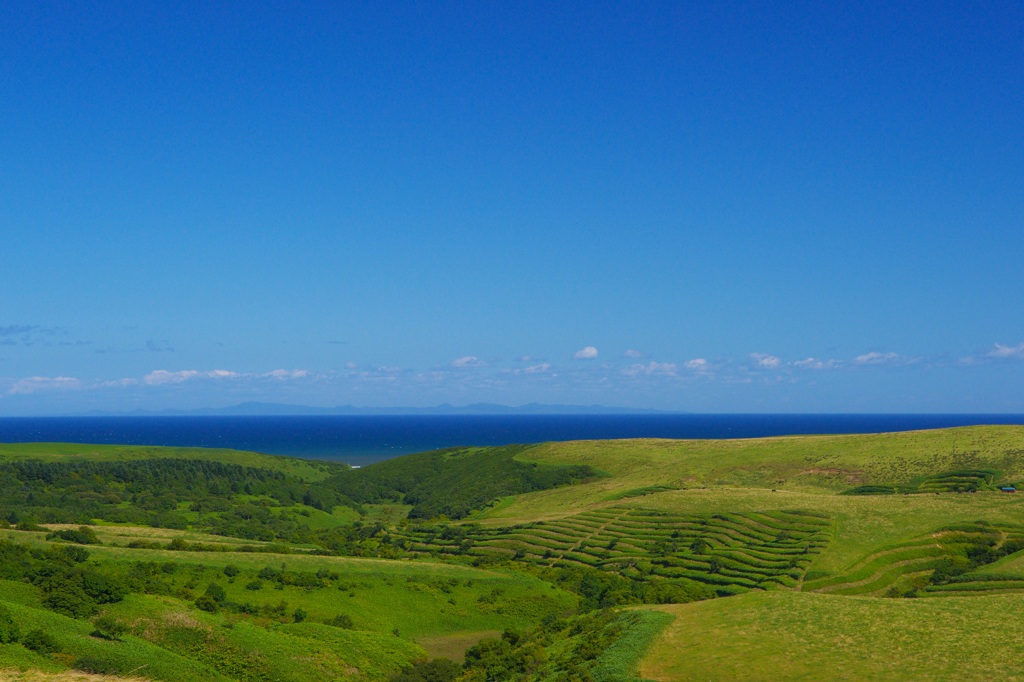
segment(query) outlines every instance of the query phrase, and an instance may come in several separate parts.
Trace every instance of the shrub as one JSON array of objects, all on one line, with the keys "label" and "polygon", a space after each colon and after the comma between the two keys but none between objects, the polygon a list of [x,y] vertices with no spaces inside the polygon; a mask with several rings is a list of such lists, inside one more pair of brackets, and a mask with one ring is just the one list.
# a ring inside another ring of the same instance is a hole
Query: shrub
[{"label": "shrub", "polygon": [[104,574],[91,570],[87,570],[82,573],[82,582],[84,591],[99,604],[117,603],[124,599],[128,592],[123,584]]},{"label": "shrub", "polygon": [[88,559],[90,555],[88,551],[82,547],[74,545],[63,545],[61,546],[52,546],[48,552],[49,558],[57,562],[69,564],[79,563],[83,563]]},{"label": "shrub", "polygon": [[93,625],[97,629],[90,634],[93,636],[97,636],[102,638],[116,641],[120,641],[120,636],[128,632],[128,626],[112,617],[113,616],[104,615],[94,620]]},{"label": "shrub", "polygon": [[11,612],[4,606],[0,604],[0,643],[5,644],[17,642],[20,637],[20,629]]},{"label": "shrub", "polygon": [[21,643],[27,648],[37,653],[44,655],[59,651],[59,647],[55,640],[47,633],[40,629],[33,629],[23,636]]},{"label": "shrub", "polygon": [[73,529],[67,529],[55,531],[47,534],[46,539],[51,540],[58,539],[80,544],[102,544],[93,529],[87,526],[80,526],[77,530]]},{"label": "shrub", "polygon": [[294,622],[298,623],[303,622],[306,618],[308,614],[305,610],[301,608],[297,608],[293,613]]},{"label": "shrub", "polygon": [[97,608],[96,602],[77,585],[67,584],[53,590],[48,590],[42,601],[43,605],[56,612],[75,618],[81,618],[90,616],[96,612]]},{"label": "shrub", "polygon": [[209,597],[217,603],[222,605],[226,600],[226,593],[223,587],[217,583],[210,583],[205,592],[205,595]]},{"label": "shrub", "polygon": [[962,574],[970,570],[971,566],[970,562],[960,557],[947,557],[936,562],[934,571],[930,577],[930,582],[934,584],[939,584],[946,583],[954,577]]},{"label": "shrub", "polygon": [[219,606],[217,602],[209,596],[204,594],[196,599],[195,604],[196,608],[207,612],[214,613],[218,610]]},{"label": "shrub", "polygon": [[326,624],[332,626],[344,629],[354,629],[354,624],[352,618],[346,614],[340,614],[325,622]]},{"label": "shrub", "polygon": [[224,575],[230,578],[237,576],[240,572],[239,568],[231,564],[225,566],[223,570]]},{"label": "shrub", "polygon": [[34,517],[29,516],[25,516],[18,521],[16,527],[17,530],[28,531],[46,531],[48,529],[39,525],[36,521]]},{"label": "shrub", "polygon": [[260,570],[256,577],[265,580],[276,580],[281,574],[283,572],[270,566],[267,566]]},{"label": "shrub", "polygon": [[71,666],[72,668],[83,672],[95,674],[116,674],[120,672],[120,668],[116,663],[93,656],[83,656],[74,660]]}]

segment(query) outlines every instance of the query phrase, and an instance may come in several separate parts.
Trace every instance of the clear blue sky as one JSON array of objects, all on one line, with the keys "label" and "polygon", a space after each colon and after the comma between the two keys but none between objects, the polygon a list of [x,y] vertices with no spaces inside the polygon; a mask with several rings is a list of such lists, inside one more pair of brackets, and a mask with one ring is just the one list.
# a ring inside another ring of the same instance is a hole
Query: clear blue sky
[{"label": "clear blue sky", "polygon": [[1018,2],[822,3],[665,2],[579,3],[162,3],[132,2],[25,2],[0,5],[0,415],[221,406],[249,400],[375,406],[532,402],[600,404],[697,411],[1024,412],[1024,5]]}]

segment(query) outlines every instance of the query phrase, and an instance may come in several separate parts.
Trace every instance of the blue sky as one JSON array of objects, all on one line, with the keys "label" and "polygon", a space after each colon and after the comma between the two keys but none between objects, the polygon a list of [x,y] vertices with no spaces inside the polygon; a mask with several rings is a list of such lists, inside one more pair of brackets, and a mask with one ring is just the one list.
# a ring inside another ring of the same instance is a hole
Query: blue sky
[{"label": "blue sky", "polygon": [[376,406],[537,402],[616,405],[707,412],[1024,412],[1024,7],[1019,3],[423,3],[132,3],[5,3],[0,9],[0,239],[4,255],[0,307],[0,415],[217,406],[252,400],[308,404]]}]

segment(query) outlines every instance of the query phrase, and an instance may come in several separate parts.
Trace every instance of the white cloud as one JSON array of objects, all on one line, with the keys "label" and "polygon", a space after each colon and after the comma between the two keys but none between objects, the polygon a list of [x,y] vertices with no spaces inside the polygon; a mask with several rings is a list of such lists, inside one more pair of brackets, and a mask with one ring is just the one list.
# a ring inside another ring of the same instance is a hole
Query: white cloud
[{"label": "white cloud", "polygon": [[99,388],[121,388],[138,385],[140,383],[138,379],[134,378],[120,378],[122,379],[102,381],[95,385]]},{"label": "white cloud", "polygon": [[142,380],[146,384],[152,386],[181,383],[197,379],[235,379],[250,376],[223,369],[216,369],[211,371],[183,370],[173,372],[165,370],[156,370],[144,376]]},{"label": "white cloud", "polygon": [[278,369],[266,373],[262,376],[266,377],[281,380],[304,378],[310,374],[308,370],[290,370]]},{"label": "white cloud", "polygon": [[823,360],[819,360],[812,357],[809,357],[803,360],[793,362],[792,364],[797,367],[807,369],[813,369],[817,370],[832,369],[838,367],[839,363],[835,359]]},{"label": "white cloud", "polygon": [[541,363],[524,368],[522,371],[527,374],[545,373],[549,371],[551,367],[550,363]]},{"label": "white cloud", "polygon": [[695,371],[705,371],[710,368],[707,360],[703,358],[696,358],[685,362],[683,366],[687,369]]},{"label": "white cloud", "polygon": [[675,363],[658,363],[653,361],[647,364],[635,364],[623,369],[623,373],[629,376],[646,375],[676,376],[678,367]]},{"label": "white cloud", "polygon": [[1014,346],[1007,346],[1002,344],[996,343],[993,349],[986,354],[987,357],[1001,359],[1024,359],[1024,343]]},{"label": "white cloud", "polygon": [[587,346],[577,351],[573,356],[574,359],[594,359],[598,357],[598,349],[594,346]]},{"label": "white cloud", "polygon": [[480,367],[485,366],[486,363],[476,356],[464,356],[452,361],[451,366],[461,368],[474,367]]},{"label": "white cloud", "polygon": [[634,349],[629,349],[624,352],[624,357],[635,359],[643,358],[643,353],[638,350]]},{"label": "white cloud", "polygon": [[893,364],[901,360],[901,356],[893,352],[882,353],[876,352],[870,352],[853,358],[855,363],[861,365],[870,365]]},{"label": "white cloud", "polygon": [[750,357],[757,362],[758,366],[769,369],[773,369],[779,367],[782,361],[777,356],[761,353],[751,353]]},{"label": "white cloud", "polygon": [[30,394],[42,391],[61,390],[73,390],[81,387],[81,383],[77,378],[60,376],[56,377],[40,377],[36,376],[18,380],[9,388],[8,393],[13,395],[20,394]]},{"label": "white cloud", "polygon": [[411,374],[400,367],[394,366],[382,366],[374,368],[361,370],[357,372],[350,373],[347,377],[358,382],[364,382],[369,384],[390,383],[397,383],[403,376]]},{"label": "white cloud", "polygon": [[157,387],[201,380],[216,381],[255,381],[269,379],[281,381],[305,378],[314,375],[308,370],[303,369],[287,370],[280,369],[260,374],[241,373],[223,369],[216,369],[208,371],[190,370],[171,371],[165,370],[155,370],[140,378],[129,377],[116,379],[83,381],[72,377],[30,377],[17,380],[10,385],[6,392],[12,395],[61,390],[87,390],[120,389],[139,386]]},{"label": "white cloud", "polygon": [[193,370],[184,370],[175,372],[171,372],[166,370],[156,370],[144,376],[143,381],[148,385],[161,385],[173,383],[180,383],[198,377],[200,372]]}]

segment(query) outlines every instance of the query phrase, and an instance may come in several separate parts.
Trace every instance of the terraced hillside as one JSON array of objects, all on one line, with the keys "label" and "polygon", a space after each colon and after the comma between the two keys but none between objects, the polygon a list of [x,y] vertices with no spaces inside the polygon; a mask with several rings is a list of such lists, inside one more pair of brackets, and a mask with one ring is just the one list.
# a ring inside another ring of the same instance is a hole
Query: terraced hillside
[{"label": "terraced hillside", "polygon": [[916,477],[908,483],[891,485],[877,484],[859,486],[843,492],[846,494],[860,495],[873,494],[912,494],[958,492],[976,492],[980,490],[996,490],[996,482],[1001,472],[988,469],[965,469]]},{"label": "terraced hillside", "polygon": [[893,597],[980,594],[1024,589],[1024,573],[984,572],[1004,558],[1016,555],[1024,550],[1024,525],[993,525],[981,522],[959,524],[939,529],[935,532],[894,546],[882,547],[869,554],[838,576],[827,577],[809,574],[803,586],[803,590],[836,594],[883,596]]},{"label": "terraced hillside", "polygon": [[797,586],[811,560],[829,541],[829,520],[820,514],[795,510],[697,516],[635,507],[611,506],[554,520],[504,527],[463,526],[456,530],[442,530],[436,527],[418,528],[404,536],[412,552],[450,557],[468,556],[520,561],[550,568],[585,567],[608,571],[638,581],[659,580],[709,586],[713,595],[724,596],[754,589]]}]

